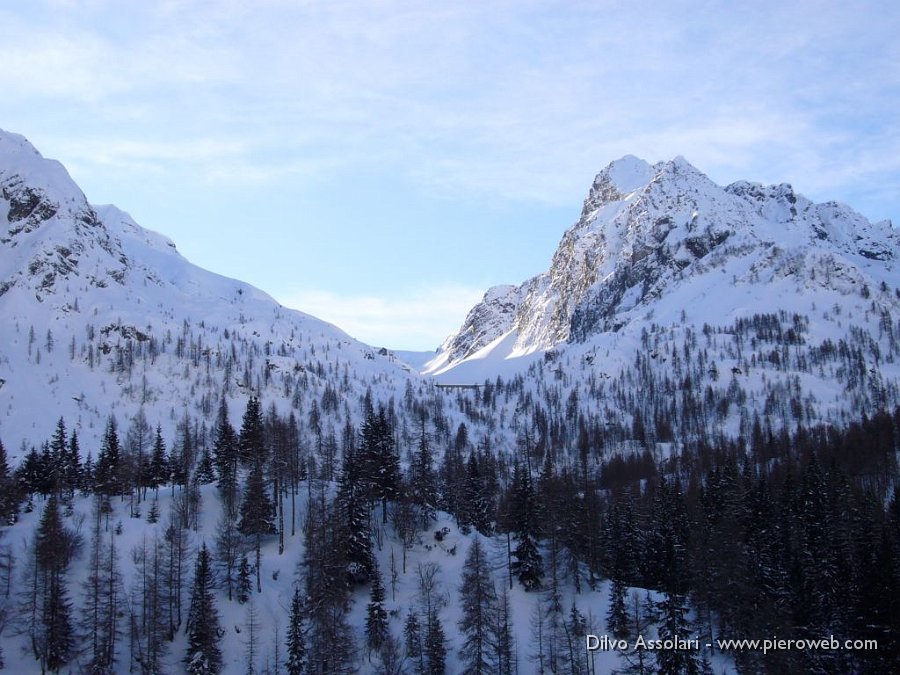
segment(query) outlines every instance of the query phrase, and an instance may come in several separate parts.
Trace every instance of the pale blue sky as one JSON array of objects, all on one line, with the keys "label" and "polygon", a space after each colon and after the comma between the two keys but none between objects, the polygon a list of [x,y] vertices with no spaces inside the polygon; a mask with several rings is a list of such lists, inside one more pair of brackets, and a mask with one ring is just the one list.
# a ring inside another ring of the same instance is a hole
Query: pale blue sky
[{"label": "pale blue sky", "polygon": [[143,225],[171,237],[185,256],[208,269],[253,283],[285,303],[332,321],[363,341],[400,348],[432,349],[461,322],[467,309],[490,284],[517,283],[545,269],[563,231],[574,222],[593,176],[610,161],[630,152],[652,162],[682,155],[720,184],[739,179],[790,183],[812,199],[847,201],[871,220],[900,220],[900,6],[892,2],[643,2],[494,0],[490,2],[184,1],[35,0],[0,4],[0,127],[26,135],[45,155],[62,161],[93,203],[117,203]]}]

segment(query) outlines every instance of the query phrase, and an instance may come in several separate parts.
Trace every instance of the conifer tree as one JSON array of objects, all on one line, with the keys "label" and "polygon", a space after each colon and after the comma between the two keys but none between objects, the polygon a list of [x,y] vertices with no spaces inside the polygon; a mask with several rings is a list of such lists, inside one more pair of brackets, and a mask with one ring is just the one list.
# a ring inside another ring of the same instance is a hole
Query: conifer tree
[{"label": "conifer tree", "polygon": [[362,481],[360,464],[357,460],[357,453],[351,445],[346,448],[336,501],[337,513],[341,530],[340,537],[346,563],[346,576],[350,583],[359,584],[365,583],[372,577],[375,565],[369,524],[369,511]]},{"label": "conifer tree", "polygon": [[137,513],[137,507],[144,495],[146,484],[145,480],[148,472],[150,437],[151,429],[146,417],[142,406],[131,420],[126,436],[125,448],[126,464],[130,465],[131,479],[125,487],[132,490],[132,512]]},{"label": "conifer tree", "polygon": [[587,672],[588,665],[585,659],[586,654],[584,648],[585,635],[587,631],[585,619],[573,601],[569,614],[569,617],[564,626],[566,639],[566,656],[569,672],[575,675]]},{"label": "conifer tree", "polygon": [[109,497],[122,494],[124,487],[121,448],[118,436],[117,425],[114,417],[109,417],[102,441],[101,449],[96,462],[94,481],[96,493]]},{"label": "conifer tree", "polygon": [[211,558],[204,542],[197,556],[190,608],[187,621],[188,649],[184,661],[189,675],[212,675],[220,672],[222,665],[222,657],[219,645],[219,620],[213,590],[214,585]]},{"label": "conifer tree", "polygon": [[40,589],[40,607],[36,609],[40,615],[39,635],[33,637],[42,666],[57,673],[74,655],[76,638],[71,615],[72,608],[66,584],[68,568],[77,546],[75,535],[63,526],[56,497],[52,495],[46,505],[35,536],[35,588]]},{"label": "conifer tree", "polygon": [[257,592],[261,592],[261,578],[260,574],[261,560],[261,547],[262,537],[275,533],[274,516],[274,507],[272,503],[266,486],[261,462],[255,461],[248,475],[240,512],[240,520],[238,528],[242,535],[253,538],[256,555]]},{"label": "conifer tree", "polygon": [[228,418],[227,405],[223,397],[219,410],[213,446],[214,457],[218,475],[218,486],[223,498],[223,502],[227,511],[236,514],[238,498],[238,483],[237,475],[240,459],[237,435]]},{"label": "conifer tree", "polygon": [[480,536],[476,535],[470,547],[462,572],[462,582],[459,590],[462,615],[458,625],[464,637],[459,655],[464,664],[465,674],[480,675],[490,672],[491,645],[490,641],[491,617],[496,600],[496,593],[490,569]]},{"label": "conifer tree", "polygon": [[413,663],[414,672],[418,675],[423,675],[426,673],[425,662],[425,655],[421,625],[418,615],[415,611],[410,610],[404,624],[404,637],[406,657]]},{"label": "conifer tree", "polygon": [[13,479],[8,463],[6,451],[1,440],[0,442],[0,524],[5,525],[10,524],[14,521],[19,502],[19,491],[18,487]]},{"label": "conifer tree", "polygon": [[387,612],[384,605],[385,597],[385,592],[380,573],[376,564],[374,571],[370,593],[370,601],[367,606],[366,615],[366,625],[365,630],[368,648],[370,652],[379,653],[389,635]]},{"label": "conifer tree", "polygon": [[427,658],[429,675],[444,675],[446,668],[447,640],[437,606],[433,606],[428,613],[425,641],[425,651]]},{"label": "conifer tree", "polygon": [[628,614],[625,603],[625,593],[626,587],[624,582],[619,578],[611,579],[609,607],[606,619],[607,630],[613,635],[618,638],[624,638],[627,636]]},{"label": "conifer tree", "polygon": [[511,564],[511,572],[515,575],[526,590],[534,590],[540,588],[543,575],[543,564],[537,543],[537,506],[530,475],[526,467],[517,462],[514,470],[513,499],[511,516],[511,528],[518,541],[512,555],[514,559]]},{"label": "conifer tree", "polygon": [[346,574],[347,568],[341,530],[337,525],[337,518],[322,494],[318,499],[310,500],[305,530],[306,546],[303,564],[305,575],[308,626],[307,637],[310,671],[314,673],[332,673],[336,675],[351,672],[354,655],[352,631],[347,622],[348,604],[348,582]]},{"label": "conifer tree", "polygon": [[417,575],[419,598],[422,607],[425,624],[424,629],[424,648],[427,664],[425,672],[441,674],[445,671],[446,653],[447,649],[445,632],[440,617],[440,611],[445,605],[446,600],[444,595],[441,591],[439,579],[440,566],[432,562],[424,563],[420,562],[417,567]]},{"label": "conifer tree", "polygon": [[250,396],[243,416],[238,445],[239,457],[242,464],[247,465],[256,464],[265,465],[265,436],[264,423],[259,400],[256,396]]},{"label": "conifer tree", "polygon": [[243,555],[240,561],[235,596],[236,600],[241,604],[247,603],[251,596],[252,591],[251,570],[247,556]]},{"label": "conifer tree", "polygon": [[418,510],[421,521],[421,527],[426,528],[435,517],[438,503],[438,495],[436,479],[433,467],[433,456],[425,426],[426,417],[423,411],[420,417],[420,424],[419,441],[417,451],[410,466],[409,475],[409,497]]},{"label": "conifer tree", "polygon": [[465,534],[470,526],[475,528],[478,532],[486,536],[491,535],[492,505],[487,497],[485,482],[476,453],[472,451],[466,463],[466,470],[463,487],[463,502],[460,517],[460,528]]},{"label": "conifer tree", "polygon": [[147,513],[147,520],[148,524],[154,524],[158,522],[160,513],[159,510],[159,502],[158,497],[154,496],[153,500],[151,504],[150,508]]},{"label": "conifer tree", "polygon": [[161,426],[157,424],[151,456],[147,469],[149,474],[144,484],[158,492],[160,486],[165,485],[169,480],[169,471],[165,445],[162,436]]},{"label": "conifer tree", "polygon": [[[216,539],[216,558],[220,572],[219,579],[227,592],[229,601],[233,599],[236,581],[236,570],[238,566],[238,557],[242,539],[237,527],[237,523],[234,517],[225,511],[222,515],[218,524]],[[247,591],[250,591],[249,574],[249,568],[247,574]]]},{"label": "conifer tree", "polygon": [[163,579],[164,593],[169,629],[168,639],[172,640],[179,629],[182,621],[183,594],[189,554],[188,549],[189,544],[183,516],[173,509],[169,517],[168,525],[165,530],[163,540],[163,548],[165,571]]},{"label": "conifer tree", "polygon": [[61,416],[58,421],[52,438],[49,445],[50,452],[49,457],[49,467],[50,483],[53,493],[59,497],[63,497],[63,492],[66,491],[66,473],[65,468],[68,460],[67,453],[67,438],[64,420]]},{"label": "conifer tree", "polygon": [[[691,636],[693,627],[688,618],[688,610],[686,598],[678,593],[667,592],[657,605],[660,615],[659,634],[660,640],[682,640],[687,639]],[[693,650],[673,648],[657,650],[655,654],[656,658],[657,671],[662,675],[690,675],[699,673],[699,665],[698,655]]]},{"label": "conifer tree", "polygon": [[[648,593],[646,601],[642,602],[640,596],[637,591],[631,591],[628,602],[628,619],[627,634],[634,637],[641,636],[646,636],[648,630],[652,623],[652,618],[655,611],[655,607]],[[622,670],[623,675],[649,675],[655,672],[652,663],[652,652],[648,651],[644,643],[632,640],[622,657],[626,665]]]},{"label": "conifer tree", "polygon": [[360,432],[361,446],[362,478],[372,499],[381,501],[382,509],[382,523],[387,524],[387,502],[396,500],[399,494],[401,476],[398,456],[395,451],[393,432],[384,407],[380,406],[377,414],[372,411],[367,415]]},{"label": "conifer tree", "polygon": [[289,675],[304,675],[308,663],[308,657],[306,644],[305,627],[306,618],[304,604],[300,586],[295,585],[290,612],[290,623],[287,638],[287,650],[288,656],[286,667]]},{"label": "conifer tree", "polygon": [[47,481],[47,468],[41,457],[34,446],[31,447],[18,469],[16,473],[16,481],[19,489],[22,494],[28,497],[28,512],[32,507],[32,497],[35,493],[44,492]]},{"label": "conifer tree", "polygon": [[173,495],[175,485],[186,486],[190,475],[190,468],[193,462],[195,449],[194,439],[189,418],[186,416],[178,425],[178,436],[180,441],[172,444],[167,460]]},{"label": "conifer tree", "polygon": [[211,454],[207,445],[204,445],[201,451],[200,461],[197,466],[193,479],[196,484],[201,485],[211,484],[216,481],[213,459]]},{"label": "conifer tree", "polygon": [[84,482],[83,471],[80,456],[80,450],[77,432],[73,429],[71,433],[67,449],[64,469],[65,477],[65,482],[68,492],[68,498],[71,499],[74,495],[75,491],[84,487]]}]

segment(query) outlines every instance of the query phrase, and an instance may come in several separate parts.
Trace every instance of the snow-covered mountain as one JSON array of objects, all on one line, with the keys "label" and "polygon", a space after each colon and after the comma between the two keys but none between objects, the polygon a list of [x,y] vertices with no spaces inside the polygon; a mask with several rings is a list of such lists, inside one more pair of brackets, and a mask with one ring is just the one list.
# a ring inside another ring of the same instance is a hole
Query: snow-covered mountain
[{"label": "snow-covered mountain", "polygon": [[231,412],[238,416],[251,389],[265,391],[286,406],[296,397],[321,395],[328,388],[343,388],[342,394],[361,394],[377,380],[390,383],[392,389],[407,378],[407,368],[386,352],[373,350],[333,326],[304,313],[287,309],[253,286],[203,270],[184,259],[169,239],[138,226],[129,215],[113,206],[92,206],[61,164],[44,158],[23,136],[0,131],[0,354],[0,436],[13,455],[19,455],[21,442],[37,442],[61,415],[92,447],[110,413],[130,417],[141,406],[151,422],[159,421],[169,432],[182,416],[214,413],[222,396],[236,400]]},{"label": "snow-covered mountain", "polygon": [[[595,177],[578,220],[563,236],[549,269],[519,285],[490,288],[456,333],[448,337],[425,371],[449,380],[464,380],[531,362],[533,355],[566,343],[587,344],[654,324],[716,325],[753,314],[781,310],[819,316],[826,308],[837,307],[857,316],[897,313],[900,281],[897,264],[900,236],[888,220],[873,224],[847,206],[836,202],[812,203],[787,184],[768,186],[742,181],[721,188],[681,157],[652,165],[631,155],[611,163]],[[834,333],[827,320],[813,319],[812,337],[823,338]]]},{"label": "snow-covered mountain", "polygon": [[[844,205],[811,203],[786,185],[716,185],[681,158],[652,166],[631,156],[613,163],[596,177],[579,221],[565,234],[549,271],[518,286],[492,287],[426,367],[433,379],[411,373],[425,361],[424,353],[376,351],[314,317],[282,307],[258,289],[195,267],[165,237],[143,229],[115,206],[91,206],[60,164],[45,159],[22,137],[0,131],[0,437],[12,458],[21,497],[0,532],[0,661],[16,672],[39,672],[48,614],[35,623],[37,571],[30,546],[46,526],[55,468],[82,483],[66,500],[63,519],[73,533],[91,522],[91,551],[76,551],[64,579],[84,626],[63,660],[73,672],[85,670],[101,650],[113,672],[179,672],[194,653],[181,609],[195,593],[187,577],[197,550],[207,544],[224,574],[216,595],[223,673],[270,671],[285,665],[286,626],[303,626],[317,673],[332,673],[335,654],[350,672],[394,672],[436,664],[434,672],[462,672],[473,658],[464,645],[476,630],[464,595],[474,587],[499,589],[489,605],[498,672],[564,672],[610,672],[627,664],[621,649],[577,653],[571,635],[612,633],[612,573],[630,561],[620,580],[633,589],[635,633],[662,636],[667,624],[642,617],[638,606],[660,609],[674,550],[685,558],[673,567],[707,566],[685,577],[721,592],[720,607],[754,607],[793,616],[790,587],[762,588],[752,567],[732,566],[731,560],[757,561],[775,579],[804,590],[796,602],[810,605],[809,582],[795,583],[796,563],[819,573],[827,598],[870,632],[891,616],[838,596],[828,570],[840,569],[862,598],[895,597],[896,584],[870,572],[887,554],[870,556],[896,484],[896,414],[884,414],[900,403],[900,240],[888,222],[873,225]],[[224,399],[236,428],[252,393],[259,395],[265,415],[267,480],[252,467],[236,469],[242,510],[262,503],[268,479],[278,518],[265,535],[244,529],[227,507],[217,439],[230,437],[216,415]],[[27,452],[61,432],[77,430],[82,454],[95,453],[110,415],[127,425],[121,469],[123,498],[103,499],[111,484],[100,470],[76,473],[61,451]],[[847,476],[825,479],[815,461],[803,466],[785,429],[804,427],[806,445],[820,423],[848,427],[849,466],[851,478],[876,494],[845,488]],[[776,544],[795,553],[771,557],[768,532],[785,532],[812,515],[831,523],[835,540],[810,553],[783,537]],[[160,482],[141,469],[156,423],[174,464]],[[239,555],[254,553],[257,586],[243,600],[230,591]],[[91,586],[107,588],[112,649],[100,649]],[[386,519],[372,486],[388,483],[394,456],[406,475]],[[768,503],[790,506],[768,514],[769,524],[736,516],[738,502]],[[361,547],[367,547],[386,584],[359,584]],[[739,480],[735,448],[747,456],[764,499]],[[775,474],[794,475],[819,499],[801,499]],[[716,611],[695,613],[699,634],[718,632]],[[373,651],[369,624],[378,614],[390,639]],[[732,653],[703,654],[717,672],[732,672]],[[677,486],[705,482],[723,499],[704,499]],[[476,540],[487,551],[475,584],[471,581]],[[371,451],[388,447],[391,455],[372,472]],[[658,546],[678,528],[688,546]],[[292,611],[295,587],[307,595],[302,611]],[[840,538],[856,530],[873,533],[872,541]],[[760,585],[761,603],[739,593]],[[804,670],[779,663],[771,672]]]}]

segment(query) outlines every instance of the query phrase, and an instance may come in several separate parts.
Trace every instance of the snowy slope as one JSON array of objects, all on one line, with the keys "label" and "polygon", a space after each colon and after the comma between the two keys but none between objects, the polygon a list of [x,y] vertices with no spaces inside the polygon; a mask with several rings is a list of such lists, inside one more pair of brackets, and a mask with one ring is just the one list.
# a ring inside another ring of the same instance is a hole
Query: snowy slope
[{"label": "snowy slope", "polygon": [[169,239],[138,226],[129,215],[113,206],[91,206],[60,163],[45,159],[21,136],[0,131],[0,311],[4,319],[0,328],[0,436],[15,459],[23,441],[34,443],[55,423],[45,415],[64,416],[91,448],[110,412],[128,418],[142,405],[151,424],[159,421],[168,432],[184,414],[210,416],[222,396],[235,401],[230,410],[237,416],[251,388],[269,394],[286,406],[299,392],[314,395],[346,376],[346,392],[361,395],[376,379],[389,389],[404,381],[409,369],[390,354],[381,354],[349,337],[341,329],[303,313],[285,308],[253,286],[200,269],[183,258]]}]

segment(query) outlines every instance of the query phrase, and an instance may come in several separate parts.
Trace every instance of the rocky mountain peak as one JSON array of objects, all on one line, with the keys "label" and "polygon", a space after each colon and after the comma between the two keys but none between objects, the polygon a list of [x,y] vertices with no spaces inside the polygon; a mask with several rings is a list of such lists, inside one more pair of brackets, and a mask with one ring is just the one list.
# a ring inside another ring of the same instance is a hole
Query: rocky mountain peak
[{"label": "rocky mountain peak", "polygon": [[95,287],[104,287],[111,283],[122,283],[128,267],[128,260],[118,238],[114,237],[63,166],[58,161],[46,159],[21,135],[0,131],[0,245],[8,250],[0,267],[0,296],[16,286],[28,287],[40,299],[54,292],[59,282],[77,276]]},{"label": "rocky mountain peak", "polygon": [[[679,289],[716,287],[718,293],[730,292],[721,282],[727,279],[729,287],[772,284],[788,277],[801,295],[811,283],[842,295],[878,283],[895,274],[893,262],[900,247],[900,238],[889,222],[873,224],[847,206],[833,202],[816,204],[795,191],[790,184],[765,185],[742,180],[722,188],[682,157],[652,165],[630,154],[609,164],[594,178],[579,220],[563,234],[549,270],[502,294],[503,299],[487,298],[470,312],[462,330],[444,342],[445,362],[467,357],[506,334],[515,335],[513,354],[527,354],[563,342],[584,341],[599,333],[618,330],[631,322],[668,307],[665,299]],[[822,264],[842,270],[841,275],[821,274]],[[882,263],[882,267],[872,267],[868,262]]]},{"label": "rocky mountain peak", "polygon": [[583,206],[581,217],[583,219],[596,212],[599,208],[608,204],[622,200],[626,195],[644,186],[654,177],[653,168],[645,161],[632,155],[628,155],[612,162],[597,175],[594,180]]}]

